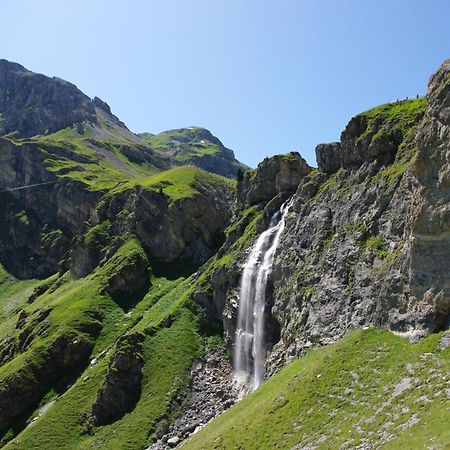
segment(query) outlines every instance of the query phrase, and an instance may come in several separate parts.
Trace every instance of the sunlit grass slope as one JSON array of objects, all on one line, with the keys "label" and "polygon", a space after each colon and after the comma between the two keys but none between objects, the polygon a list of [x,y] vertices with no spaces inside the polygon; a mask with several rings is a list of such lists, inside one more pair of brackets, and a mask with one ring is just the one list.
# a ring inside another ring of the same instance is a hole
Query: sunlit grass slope
[{"label": "sunlit grass slope", "polygon": [[182,449],[271,449],[312,448],[323,449],[356,448],[365,444],[369,448],[448,449],[450,445],[450,348],[443,350],[439,346],[440,335],[433,335],[414,345],[390,332],[373,329],[354,331],[336,344],[311,352],[287,366],[253,393],[217,418],[186,443]]}]

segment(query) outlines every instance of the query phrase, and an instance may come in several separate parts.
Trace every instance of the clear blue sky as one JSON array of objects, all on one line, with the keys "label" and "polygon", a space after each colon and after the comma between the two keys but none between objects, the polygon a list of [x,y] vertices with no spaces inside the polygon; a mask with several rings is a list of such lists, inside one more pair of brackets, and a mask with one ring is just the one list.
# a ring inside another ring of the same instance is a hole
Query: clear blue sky
[{"label": "clear blue sky", "polygon": [[318,143],[336,140],[352,115],[395,98],[425,94],[428,77],[450,54],[450,0],[138,0],[0,0],[0,57],[18,62],[32,70],[70,80],[91,97],[97,95],[109,103],[113,111],[135,132],[159,132],[167,129],[195,125],[207,127],[235,152],[239,159],[253,167],[267,155],[297,150],[311,163],[315,163],[314,148]]}]

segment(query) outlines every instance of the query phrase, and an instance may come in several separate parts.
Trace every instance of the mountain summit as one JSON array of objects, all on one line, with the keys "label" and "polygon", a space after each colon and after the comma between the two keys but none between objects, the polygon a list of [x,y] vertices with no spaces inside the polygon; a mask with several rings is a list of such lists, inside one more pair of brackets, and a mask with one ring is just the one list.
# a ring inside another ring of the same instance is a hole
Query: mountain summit
[{"label": "mountain summit", "polygon": [[[124,147],[118,150],[124,158],[141,166],[147,163],[159,169],[185,164],[192,164],[214,173],[235,178],[238,171],[248,168],[236,160],[232,151],[224,147],[221,142],[208,131],[203,129],[201,133],[188,133],[190,129],[165,132],[156,137],[149,134],[139,136],[133,133],[113,114],[108,104],[97,97],[92,100],[72,84],[59,78],[33,73],[22,66],[5,60],[0,60],[0,134],[19,139],[44,137],[48,141],[56,140],[69,142],[73,140],[83,141],[111,162],[120,170],[122,165],[117,160],[113,162],[114,156],[108,157],[106,143]],[[184,151],[173,151],[176,142],[183,145]]]}]

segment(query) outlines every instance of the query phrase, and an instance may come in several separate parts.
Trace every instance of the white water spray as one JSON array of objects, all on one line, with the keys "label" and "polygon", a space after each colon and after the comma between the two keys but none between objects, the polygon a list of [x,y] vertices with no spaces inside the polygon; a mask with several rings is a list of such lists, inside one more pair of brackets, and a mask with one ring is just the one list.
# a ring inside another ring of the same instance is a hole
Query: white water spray
[{"label": "white water spray", "polygon": [[262,382],[264,377],[266,353],[265,348],[265,331],[264,327],[265,303],[265,296],[268,277],[271,271],[274,256],[280,237],[285,225],[285,219],[293,200],[288,203],[284,203],[281,208],[272,218],[268,229],[259,236],[250,253],[244,268],[241,282],[237,326],[235,336],[233,360],[236,380],[240,388],[246,392],[250,392],[256,389]]}]

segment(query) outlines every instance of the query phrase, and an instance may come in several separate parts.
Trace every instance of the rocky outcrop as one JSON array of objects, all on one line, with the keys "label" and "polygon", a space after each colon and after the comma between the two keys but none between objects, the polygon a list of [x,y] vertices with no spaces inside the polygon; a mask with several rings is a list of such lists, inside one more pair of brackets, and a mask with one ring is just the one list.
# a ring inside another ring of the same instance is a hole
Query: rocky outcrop
[{"label": "rocky outcrop", "polygon": [[87,121],[96,123],[95,104],[74,85],[59,78],[51,78],[31,72],[20,65],[4,60],[0,60],[0,113],[2,117],[0,121],[0,135],[15,132],[17,137],[28,137],[40,134],[50,133]]},{"label": "rocky outcrop", "polygon": [[239,209],[244,209],[256,204],[268,202],[278,194],[288,195],[294,193],[301,179],[309,173],[311,169],[303,158],[296,151],[285,155],[277,155],[270,158],[265,158],[258,166],[256,170],[248,171],[244,173],[243,179],[238,182],[238,205]]},{"label": "rocky outcrop", "polygon": [[35,338],[39,337],[46,338],[50,322],[47,318],[52,309],[49,307],[38,312],[32,315],[22,309],[18,316],[14,332],[10,333],[0,340],[0,366],[11,360],[20,353],[24,351],[31,346]]},{"label": "rocky outcrop", "polygon": [[[231,200],[234,195],[232,190],[223,185],[202,184],[198,183],[195,194],[173,201],[162,190],[158,191],[143,188],[139,186],[108,197],[101,203],[93,216],[89,226],[93,230],[103,227],[106,231],[98,233],[98,237],[87,241],[84,237],[76,242],[72,257],[72,270],[76,276],[83,276],[91,270],[115,247],[105,246],[101,243],[107,241],[111,244],[116,238],[130,233],[137,236],[148,254],[154,270],[164,272],[168,270],[176,271],[178,266],[182,274],[193,271],[213,255],[224,241],[224,230],[230,221],[232,214]],[[169,266],[176,263],[175,267]]]},{"label": "rocky outcrop", "polygon": [[447,328],[450,324],[450,280],[448,275],[450,271],[450,209],[449,205],[450,191],[450,60],[447,60],[430,80],[429,89],[429,111],[419,130],[417,138],[418,154],[411,171],[419,184],[412,199],[411,218],[410,276],[409,280],[411,303],[415,305],[415,309],[428,309],[428,313],[423,319],[427,328],[437,330]]},{"label": "rocky outcrop", "polygon": [[[82,183],[70,180],[59,180],[46,168],[45,159],[49,153],[56,155],[67,150],[57,147],[48,148],[44,151],[36,144],[16,144],[7,139],[0,138],[0,162],[2,169],[0,173],[0,184],[4,189],[0,194],[3,206],[3,212],[0,218],[0,260],[11,273],[20,278],[46,277],[58,270],[60,263],[67,259],[71,240],[82,227],[83,223],[88,219],[99,198],[98,193],[87,190]],[[26,189],[7,190],[24,186],[33,186]]]},{"label": "rocky outcrop", "polygon": [[[155,264],[171,264],[176,260],[193,270],[210,257],[224,240],[223,232],[232,214],[233,195],[225,183],[221,186],[202,186],[196,198],[187,198],[170,205],[171,201],[164,195],[144,190],[138,191],[130,189],[96,208],[103,193],[97,184],[113,184],[116,176],[121,180],[143,177],[133,164],[163,170],[184,164],[195,164],[208,170],[230,176],[235,176],[239,168],[247,168],[234,159],[234,154],[206,129],[190,128],[166,133],[169,139],[164,142],[164,150],[154,152],[142,139],[130,132],[120,120],[112,114],[109,105],[97,97],[91,100],[73,85],[57,78],[51,78],[34,73],[17,64],[0,60],[0,135],[10,133],[14,138],[0,137],[0,195],[3,201],[3,213],[0,219],[0,261],[9,272],[20,278],[44,278],[57,271],[65,271],[70,267],[75,276],[82,276],[92,271],[95,266],[114,252],[106,242],[103,248],[83,241],[83,233],[107,219],[115,223],[112,231],[116,237],[124,233],[134,233],[143,238]],[[68,133],[51,137],[37,136],[33,139],[21,139],[37,135],[47,135],[63,129]],[[128,207],[131,214],[123,214]]]},{"label": "rocky outcrop", "polygon": [[86,365],[93,346],[92,342],[83,336],[68,333],[54,339],[47,349],[41,353],[36,361],[30,360],[26,368],[13,374],[2,381],[0,388],[0,435],[16,422],[19,416],[34,409],[44,394],[55,384],[62,385],[72,382],[75,378]]},{"label": "rocky outcrop", "polygon": [[[216,255],[215,259],[209,261],[200,277],[197,288],[193,294],[193,299],[202,307],[202,322],[208,327],[223,330],[224,338],[228,348],[232,349],[237,313],[241,272],[250,247],[259,234],[263,232],[269,224],[272,217],[288,197],[294,193],[300,181],[304,179],[311,170],[304,160],[296,152],[286,155],[276,155],[263,161],[255,171],[246,172],[243,179],[238,184],[238,197],[240,201],[237,214],[233,223],[227,230],[227,239]],[[273,322],[272,317],[268,313],[267,318],[267,328],[273,336],[277,337],[279,333],[277,324]],[[248,205],[257,201],[252,207]],[[232,260],[228,263],[224,263],[228,259]],[[268,288],[272,289],[270,282]]]},{"label": "rocky outcrop", "polygon": [[[426,334],[449,326],[448,274],[450,257],[447,253],[450,224],[447,204],[450,197],[448,164],[449,144],[449,65],[448,61],[431,80],[428,98],[383,105],[353,118],[342,134],[341,142],[317,146],[318,171],[305,170],[305,175],[295,179],[291,186],[296,186],[292,207],[286,219],[286,225],[276,253],[266,296],[268,315],[279,327],[272,328],[268,319],[266,327],[274,343],[267,362],[268,375],[311,347],[328,344],[342,337],[350,329],[368,326],[380,326],[416,339]],[[269,206],[281,202],[272,200],[279,192],[270,169],[276,162],[264,161],[259,167],[259,173],[247,173],[238,187],[239,207],[243,209],[251,205],[266,205],[266,218]],[[226,291],[223,296],[227,298],[223,318],[226,339],[231,349],[237,313],[240,277],[235,275],[242,270],[243,256],[219,278],[226,281],[213,288]]]},{"label": "rocky outcrop", "polygon": [[118,264],[113,270],[108,273],[108,278],[105,289],[114,299],[126,298],[130,296],[134,296],[139,297],[139,293],[145,294],[150,287],[149,276],[149,263],[146,255],[142,252],[134,251],[127,255],[122,262]]},{"label": "rocky outcrop", "polygon": [[88,423],[88,428],[93,425],[96,426],[110,423],[120,418],[127,412],[131,411],[140,397],[141,387],[142,368],[144,363],[143,358],[143,343],[145,336],[139,332],[122,336],[117,343],[116,348],[109,363],[108,370],[106,378],[97,395]]},{"label": "rocky outcrop", "polygon": [[[194,165],[207,171],[233,179],[235,179],[239,170],[247,170],[246,166],[236,160],[232,151],[224,148],[220,150],[217,154],[213,155],[193,156],[189,159],[189,163]],[[227,153],[231,151],[231,155]]]},{"label": "rocky outcrop", "polygon": [[342,135],[341,143],[318,147],[319,173],[300,184],[273,267],[274,301],[271,313],[280,325],[281,333],[268,362],[269,373],[312,346],[328,344],[341,337],[350,329],[366,326],[381,326],[414,339],[449,326],[448,274],[450,255],[446,253],[450,228],[447,211],[449,176],[445,162],[450,154],[448,120],[445,111],[450,85],[442,80],[448,80],[449,66],[447,62],[430,81],[427,114],[420,105],[421,99],[383,106],[352,120]]},{"label": "rocky outcrop", "polygon": [[341,166],[342,168],[343,160],[342,150],[340,142],[332,142],[334,143],[322,144],[318,145],[315,150],[317,163],[319,168],[326,174],[331,174],[337,171]]},{"label": "rocky outcrop", "polygon": [[408,136],[411,130],[423,116],[425,108],[425,99],[419,99],[415,103],[410,101],[402,101],[381,106],[356,116],[352,118],[342,133],[340,142],[320,144],[316,147],[316,158],[319,169],[326,174],[331,174],[342,168],[356,170],[365,163],[370,163],[377,160],[380,165],[388,165],[394,162],[397,152],[402,145],[408,145]]}]

